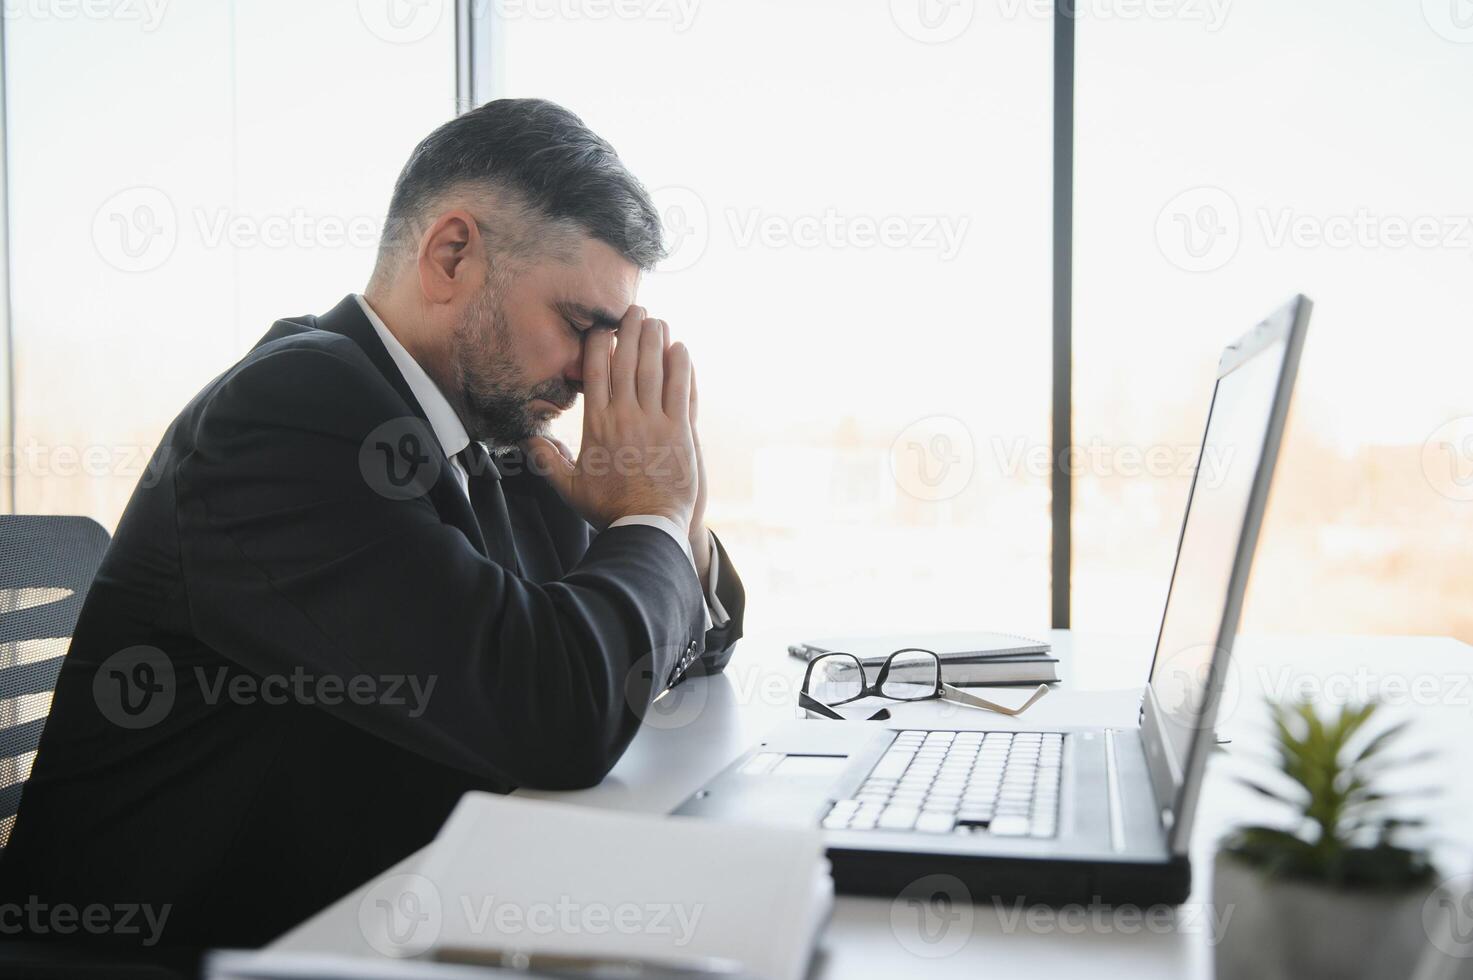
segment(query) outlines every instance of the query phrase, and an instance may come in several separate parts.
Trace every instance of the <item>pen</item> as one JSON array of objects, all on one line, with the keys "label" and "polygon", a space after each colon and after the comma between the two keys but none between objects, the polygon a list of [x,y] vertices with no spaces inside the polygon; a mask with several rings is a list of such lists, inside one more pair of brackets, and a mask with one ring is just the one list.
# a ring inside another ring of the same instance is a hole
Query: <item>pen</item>
[{"label": "pen", "polygon": [[692,980],[715,977],[742,978],[747,976],[740,965],[732,960],[710,957],[660,958],[607,957],[533,952],[509,949],[453,947],[442,947],[431,954],[437,962],[479,966],[530,972],[547,976],[573,978],[580,980]]},{"label": "pen", "polygon": [[604,980],[751,980],[736,961],[707,957],[645,959],[641,958],[565,955],[490,948],[480,949],[447,947],[433,952],[432,959],[367,958],[325,953],[218,951],[210,955],[205,975],[213,980],[481,980],[502,971],[523,973],[530,976]]}]

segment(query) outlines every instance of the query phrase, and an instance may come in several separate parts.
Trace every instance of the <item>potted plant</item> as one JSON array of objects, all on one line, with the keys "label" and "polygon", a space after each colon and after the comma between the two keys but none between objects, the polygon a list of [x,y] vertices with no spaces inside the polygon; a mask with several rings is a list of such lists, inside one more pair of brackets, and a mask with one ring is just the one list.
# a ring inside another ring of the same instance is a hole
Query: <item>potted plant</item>
[{"label": "potted plant", "polygon": [[1426,941],[1421,918],[1422,905],[1437,880],[1425,848],[1402,842],[1422,824],[1406,816],[1398,805],[1413,793],[1390,792],[1384,787],[1386,773],[1423,761],[1427,753],[1397,757],[1391,753],[1408,722],[1375,727],[1377,704],[1348,705],[1324,719],[1308,701],[1291,705],[1270,703],[1276,758],[1253,777],[1240,780],[1252,791],[1279,804],[1289,818],[1279,826],[1242,826],[1223,840],[1214,869],[1214,911],[1218,922],[1228,922],[1215,951],[1218,980],[1319,977],[1380,979],[1409,976]]}]

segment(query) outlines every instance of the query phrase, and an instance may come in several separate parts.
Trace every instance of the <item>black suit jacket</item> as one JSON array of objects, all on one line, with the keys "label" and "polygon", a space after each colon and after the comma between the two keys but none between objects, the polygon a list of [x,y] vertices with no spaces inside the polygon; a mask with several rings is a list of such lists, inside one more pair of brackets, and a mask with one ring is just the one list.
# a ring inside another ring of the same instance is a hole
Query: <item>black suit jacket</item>
[{"label": "black suit jacket", "polygon": [[[721,670],[741,632],[745,596],[721,545],[718,596],[732,619],[703,635],[703,590],[680,546],[661,529],[628,525],[595,534],[539,477],[513,459],[502,481],[522,576],[509,571],[452,475],[415,398],[352,296],[323,316],[278,321],[246,357],[204,389],[173,422],[123,516],[80,616],[11,843],[0,862],[0,898],[57,903],[166,906],[165,945],[253,945],[265,942],[424,844],[465,791],[585,787],[601,780],[628,745],[653,697],[692,670]],[[437,478],[407,489],[384,485],[380,448],[398,446],[405,431],[426,436],[411,445]]]}]

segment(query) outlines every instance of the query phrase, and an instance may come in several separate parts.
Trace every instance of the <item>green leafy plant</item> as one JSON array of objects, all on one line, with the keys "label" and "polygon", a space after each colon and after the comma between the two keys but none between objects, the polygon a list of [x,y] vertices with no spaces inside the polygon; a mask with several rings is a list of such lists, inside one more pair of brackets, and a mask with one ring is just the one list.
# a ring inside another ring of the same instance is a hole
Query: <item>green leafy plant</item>
[{"label": "green leafy plant", "polygon": [[1398,802],[1426,791],[1388,793],[1377,786],[1390,769],[1404,769],[1431,756],[1431,752],[1398,757],[1387,754],[1407,728],[1407,721],[1379,729],[1369,725],[1378,708],[1376,702],[1344,707],[1324,720],[1308,701],[1287,705],[1270,702],[1277,759],[1265,762],[1263,778],[1240,778],[1250,789],[1287,807],[1295,815],[1291,827],[1248,826],[1237,830],[1223,844],[1225,852],[1271,875],[1311,880],[1334,887],[1394,889],[1425,883],[1434,873],[1425,848],[1401,845],[1396,839],[1423,826],[1423,820],[1403,816],[1395,810]]}]

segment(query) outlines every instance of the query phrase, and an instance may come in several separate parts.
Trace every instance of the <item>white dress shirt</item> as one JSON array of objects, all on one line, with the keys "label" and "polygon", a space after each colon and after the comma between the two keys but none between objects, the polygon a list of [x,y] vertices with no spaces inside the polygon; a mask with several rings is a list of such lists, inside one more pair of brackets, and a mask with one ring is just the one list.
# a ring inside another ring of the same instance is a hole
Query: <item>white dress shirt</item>
[{"label": "white dress shirt", "polygon": [[[470,438],[461,420],[437,385],[402,345],[361,294],[355,294],[355,298],[423,410],[434,434],[447,457],[456,482],[469,499],[468,475],[457,455],[470,444]],[[713,539],[710,543],[711,562],[707,582],[702,584],[706,602],[706,629],[725,624],[730,619],[716,595],[719,570],[719,556]],[[689,541],[677,524],[662,515],[631,515],[612,521],[610,528],[639,523],[663,530],[675,540],[693,567],[697,568]]]}]

